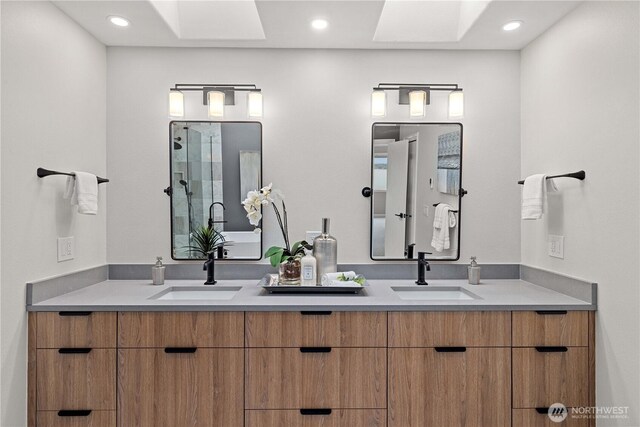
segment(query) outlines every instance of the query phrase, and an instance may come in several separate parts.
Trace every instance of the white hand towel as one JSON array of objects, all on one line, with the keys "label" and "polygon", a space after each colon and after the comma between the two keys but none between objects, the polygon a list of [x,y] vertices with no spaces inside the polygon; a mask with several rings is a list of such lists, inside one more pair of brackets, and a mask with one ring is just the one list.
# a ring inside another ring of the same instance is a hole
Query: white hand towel
[{"label": "white hand towel", "polygon": [[98,188],[97,177],[94,175],[86,172],[74,171],[74,177],[70,177],[67,179],[67,183],[64,195],[65,198],[70,200],[71,205],[77,205],[79,214],[96,215],[98,210]]},{"label": "white hand towel", "polygon": [[547,192],[557,191],[557,188],[553,179],[547,179],[547,175],[543,174],[535,174],[526,178],[523,186],[522,195],[522,199],[521,218],[524,220],[536,220],[541,218],[544,212],[544,206],[546,202]]},{"label": "white hand towel", "polygon": [[437,252],[441,252],[446,249],[450,249],[450,229],[455,227],[457,225],[457,221],[455,215],[452,211],[453,209],[450,205],[441,203],[437,205],[434,215],[433,234],[431,245]]}]

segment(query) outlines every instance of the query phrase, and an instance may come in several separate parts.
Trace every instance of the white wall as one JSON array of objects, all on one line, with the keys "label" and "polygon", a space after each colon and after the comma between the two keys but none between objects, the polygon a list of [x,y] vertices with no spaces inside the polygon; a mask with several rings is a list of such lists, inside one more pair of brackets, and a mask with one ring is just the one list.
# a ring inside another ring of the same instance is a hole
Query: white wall
[{"label": "white wall", "polygon": [[[49,2],[5,2],[1,3],[2,102],[1,225],[2,274],[0,288],[2,335],[1,391],[2,395],[0,423],[3,427],[26,426],[27,318],[25,310],[25,282],[103,264],[106,260],[106,187],[101,185],[100,213],[96,216],[80,216],[62,199],[65,177],[36,178],[37,166],[66,171],[76,169],[90,171],[100,175],[106,174],[106,48]],[[56,237],[74,235],[77,247],[75,260],[57,263]]]},{"label": "white wall", "polygon": [[[599,282],[597,322],[597,405],[631,406],[628,420],[599,420],[598,425],[640,426],[639,356],[640,352],[639,336],[640,320],[638,305],[640,298],[638,278],[639,242],[639,148],[639,2],[586,2],[522,51],[522,176],[538,172],[561,173],[584,169],[588,175],[583,183],[569,179],[555,180],[562,191],[549,199],[549,212],[542,221],[522,222],[522,263]],[[546,256],[546,241],[548,233],[565,235],[565,260]]]},{"label": "white wall", "polygon": [[[470,255],[477,255],[480,262],[519,263],[519,188],[515,183],[520,177],[519,53],[508,51],[402,51],[202,49],[138,48],[110,48],[108,52],[108,172],[113,181],[110,185],[108,228],[108,262],[113,263],[151,263],[158,254],[170,260],[169,198],[161,192],[169,183],[167,96],[174,83],[255,83],[264,90],[263,143],[264,181],[282,189],[287,199],[292,240],[303,239],[305,230],[319,230],[323,215],[332,218],[332,234],[339,238],[339,262],[369,262],[369,201],[360,195],[361,188],[369,185],[371,139],[370,96],[372,87],[380,82],[457,82],[465,88],[466,104],[463,186],[470,192],[463,202],[462,262],[467,262]],[[426,121],[446,121],[447,97],[444,93],[435,94]],[[186,94],[188,119],[207,119],[200,94]],[[265,245],[282,244],[270,210]],[[408,109],[393,106],[384,121],[407,121]],[[228,119],[244,120],[244,99],[231,110]],[[300,177],[303,170],[309,178]]]}]

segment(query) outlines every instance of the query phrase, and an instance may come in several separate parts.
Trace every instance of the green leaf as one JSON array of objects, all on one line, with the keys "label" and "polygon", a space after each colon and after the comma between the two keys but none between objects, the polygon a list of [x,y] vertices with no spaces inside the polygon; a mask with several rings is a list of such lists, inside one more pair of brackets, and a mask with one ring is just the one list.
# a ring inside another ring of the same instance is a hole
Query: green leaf
[{"label": "green leaf", "polygon": [[279,265],[282,254],[280,253],[276,253],[270,257],[270,263],[273,267],[277,267]]},{"label": "green leaf", "polygon": [[270,257],[276,254],[277,253],[284,251],[285,250],[281,247],[273,246],[274,247],[270,247],[265,254],[265,257]]}]

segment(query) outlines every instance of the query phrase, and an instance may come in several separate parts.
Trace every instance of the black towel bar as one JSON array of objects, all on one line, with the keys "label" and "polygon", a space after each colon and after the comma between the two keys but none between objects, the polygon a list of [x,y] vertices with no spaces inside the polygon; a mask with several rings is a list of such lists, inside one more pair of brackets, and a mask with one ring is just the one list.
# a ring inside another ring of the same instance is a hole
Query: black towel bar
[{"label": "black towel bar", "polygon": [[[457,213],[458,213],[458,210],[455,210],[451,209],[450,212]],[[436,207],[441,203],[436,203],[432,205],[434,206],[432,207]]]},{"label": "black towel bar", "polygon": [[[75,176],[75,174],[73,173],[68,173],[50,170],[42,168],[37,168],[37,175],[40,179],[41,178],[53,175],[58,175]],[[106,183],[109,182],[109,179],[98,177],[97,178],[98,184]]]},{"label": "black towel bar", "polygon": [[[559,178],[572,178],[580,180],[584,180],[586,176],[586,172],[582,169],[581,171],[570,173],[551,176],[547,176],[546,179]],[[523,185],[524,184],[524,180],[520,180],[522,181],[518,181],[518,184]]]}]

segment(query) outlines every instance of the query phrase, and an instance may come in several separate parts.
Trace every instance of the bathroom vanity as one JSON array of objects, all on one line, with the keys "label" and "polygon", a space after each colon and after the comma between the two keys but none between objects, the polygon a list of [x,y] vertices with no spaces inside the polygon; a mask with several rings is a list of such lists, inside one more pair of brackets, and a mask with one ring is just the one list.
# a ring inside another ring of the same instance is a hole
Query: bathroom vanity
[{"label": "bathroom vanity", "polygon": [[[362,296],[322,297],[269,296],[248,281],[222,281],[219,292],[227,292],[221,300],[159,300],[156,295],[195,287],[193,282],[176,282],[154,287],[143,281],[106,281],[29,306],[29,426],[245,426],[249,427],[284,426],[398,427],[419,426],[551,426],[546,409],[558,401],[569,407],[594,406],[594,305],[520,280],[496,280],[477,287],[463,285],[461,281],[432,281],[433,289],[466,290],[476,299],[421,301],[396,297],[400,289],[417,289],[407,281],[373,281]],[[591,421],[585,419],[559,425],[589,426]]]}]

